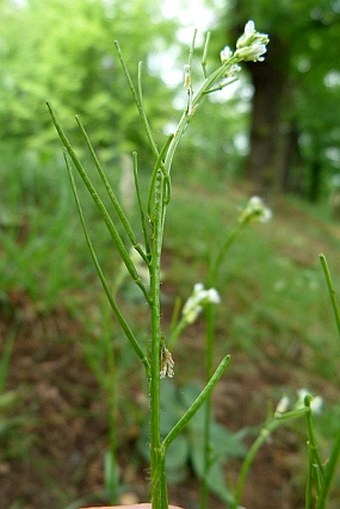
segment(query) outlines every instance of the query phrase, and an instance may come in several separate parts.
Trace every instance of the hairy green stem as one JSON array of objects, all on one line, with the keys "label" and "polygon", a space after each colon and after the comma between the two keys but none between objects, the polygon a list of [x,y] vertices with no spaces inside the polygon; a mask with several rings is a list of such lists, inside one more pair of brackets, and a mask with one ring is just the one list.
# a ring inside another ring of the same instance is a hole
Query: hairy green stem
[{"label": "hairy green stem", "polygon": [[161,358],[161,325],[160,292],[161,281],[160,276],[163,235],[163,173],[159,170],[156,178],[153,215],[152,222],[153,227],[152,250],[152,254],[150,266],[150,285],[151,307],[151,355],[150,364],[151,368],[149,384],[150,408],[150,455],[151,477],[151,497],[152,509],[167,509],[167,497],[164,491],[164,483],[165,479],[164,462],[161,452],[160,419],[160,376],[161,366],[160,362]]}]

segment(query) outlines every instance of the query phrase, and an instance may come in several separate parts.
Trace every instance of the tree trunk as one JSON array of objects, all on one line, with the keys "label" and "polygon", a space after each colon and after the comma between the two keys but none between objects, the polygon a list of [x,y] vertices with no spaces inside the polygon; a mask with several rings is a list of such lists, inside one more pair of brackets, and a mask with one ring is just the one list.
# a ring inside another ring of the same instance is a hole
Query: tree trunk
[{"label": "tree trunk", "polygon": [[299,137],[300,133],[297,127],[292,123],[287,131],[285,147],[285,156],[283,160],[282,185],[282,190],[285,192],[291,192],[302,196],[306,195],[307,169],[300,150],[299,141]]},{"label": "tree trunk", "polygon": [[284,114],[287,110],[289,95],[289,76],[287,51],[284,44],[280,40],[271,37],[266,58],[263,63],[250,63],[248,67],[254,89],[253,103],[250,130],[250,151],[246,163],[245,174],[253,183],[255,192],[265,194],[275,189],[281,191],[285,164],[287,138],[284,127]]}]

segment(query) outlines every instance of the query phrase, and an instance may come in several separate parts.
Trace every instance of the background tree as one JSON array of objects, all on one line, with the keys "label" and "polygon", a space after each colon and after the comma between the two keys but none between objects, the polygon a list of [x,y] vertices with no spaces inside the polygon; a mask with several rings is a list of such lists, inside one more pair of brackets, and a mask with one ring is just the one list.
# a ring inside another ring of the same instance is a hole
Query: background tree
[{"label": "background tree", "polygon": [[122,150],[142,149],[144,141],[140,139],[137,127],[139,121],[122,73],[113,42],[118,40],[126,57],[126,61],[131,62],[131,74],[135,78],[138,60],[144,60],[144,83],[147,107],[155,123],[155,132],[159,134],[165,112],[163,104],[170,101],[171,92],[165,88],[160,79],[148,72],[148,56],[153,48],[159,49],[165,42],[169,43],[173,29],[173,23],[158,17],[157,2],[145,3],[136,0],[117,1],[77,0],[52,0],[48,2],[33,0],[20,4],[8,0],[0,6],[3,25],[0,55],[2,66],[0,81],[0,114],[3,126],[0,143],[4,146],[17,140],[21,148],[32,148],[41,152],[55,141],[55,136],[45,108],[45,100],[51,100],[60,116],[67,126],[75,131],[74,114],[78,113],[91,133],[93,141],[107,159],[114,157]]},{"label": "background tree", "polygon": [[322,169],[327,166],[327,153],[339,144],[339,132],[337,128],[339,115],[339,77],[336,50],[340,36],[339,7],[337,2],[330,0],[279,1],[275,2],[268,0],[235,0],[227,5],[227,16],[223,23],[228,25],[234,38],[249,18],[254,20],[258,29],[269,34],[271,40],[265,62],[260,66],[249,64],[247,68],[254,91],[250,124],[250,150],[245,166],[245,175],[253,181],[255,189],[260,191],[281,190],[293,190],[316,199],[320,194]]}]

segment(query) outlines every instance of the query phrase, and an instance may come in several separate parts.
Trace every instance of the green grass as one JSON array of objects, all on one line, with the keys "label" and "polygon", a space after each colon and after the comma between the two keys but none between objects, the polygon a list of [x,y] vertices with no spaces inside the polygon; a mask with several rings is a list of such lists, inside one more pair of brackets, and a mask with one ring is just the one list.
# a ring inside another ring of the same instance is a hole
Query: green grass
[{"label": "green grass", "polygon": [[[272,202],[273,216],[272,223],[251,225],[229,251],[221,271],[219,282],[222,303],[218,308],[219,343],[217,353],[245,354],[249,362],[267,361],[290,370],[302,384],[327,399],[331,395],[325,406],[325,411],[318,423],[323,445],[327,451],[327,439],[335,434],[338,424],[339,406],[336,400],[340,378],[337,363],[340,347],[325,282],[317,255],[324,251],[331,269],[336,289],[340,296],[340,277],[337,262],[340,245],[340,228],[327,214],[325,207],[311,206],[296,199],[281,197]],[[102,335],[101,313],[102,298],[98,298],[99,287],[78,221],[65,170],[59,161],[47,161],[45,165],[35,161],[17,159],[9,175],[4,165],[0,166],[1,222],[0,240],[1,304],[8,302],[11,292],[21,289],[46,314],[59,307],[73,310],[79,308],[79,295],[84,307],[79,313],[86,338]],[[168,214],[163,269],[164,319],[168,320],[178,294],[184,302],[191,292],[193,283],[206,280],[209,255],[235,223],[240,210],[247,202],[249,194],[241,184],[230,184],[230,179],[211,182],[211,176],[196,181],[193,176],[175,175],[173,192]],[[120,263],[85,193],[81,191],[90,230],[95,235],[100,254],[108,276],[114,278]],[[120,297],[136,329],[141,332],[145,326],[145,316],[140,311],[140,300],[126,279]],[[100,343],[84,341],[88,363],[99,378],[104,374],[99,370],[105,354]],[[132,370],[129,360],[119,370]],[[122,372],[119,383],[125,382]]]},{"label": "green grass", "polygon": [[[327,291],[318,257],[321,250],[325,253],[333,270],[335,282],[340,292],[340,278],[336,271],[337,254],[340,247],[339,229],[330,219],[317,217],[316,208],[310,209],[303,203],[282,198],[272,205],[274,215],[271,223],[250,225],[248,229],[232,247],[224,264],[220,281],[223,305],[220,310],[221,325],[225,324],[232,347],[240,348],[256,358],[262,355],[262,349],[267,342],[275,344],[284,360],[289,361],[300,347],[311,351],[312,355],[309,361],[309,367],[319,373],[331,378],[338,376],[334,357],[339,348],[334,321],[329,303]],[[193,281],[205,280],[208,254],[234,224],[240,207],[244,204],[247,197],[240,189],[223,190],[223,186],[213,192],[194,184],[190,186],[183,184],[175,186],[173,196],[174,206],[170,209],[166,245],[173,255],[172,267],[168,269],[167,276],[182,292],[183,299]]]},{"label": "green grass", "polygon": [[[93,268],[76,212],[72,194],[61,154],[57,158],[46,157],[46,160],[37,160],[33,153],[19,154],[15,157],[9,154],[0,161],[0,253],[1,297],[4,302],[11,292],[23,292],[38,305],[39,312],[48,313],[58,305],[72,305],[73,295],[83,290],[84,284],[89,278],[93,278]],[[108,239],[95,213],[93,205],[84,190],[81,195],[102,255],[106,256],[110,269],[117,268],[119,262],[112,255]]]},{"label": "green grass", "polygon": [[[308,351],[308,369],[327,378],[339,377],[334,359],[339,348],[325,284],[317,255],[323,250],[333,271],[336,288],[340,288],[340,276],[337,272],[337,255],[340,245],[340,229],[325,213],[325,209],[310,206],[295,199],[281,198],[272,205],[274,215],[271,224],[252,224],[230,250],[221,272],[220,287],[223,303],[219,310],[220,326],[224,328],[231,348],[240,350],[255,358],[261,357],[266,344],[274,344],[284,361],[299,363],[296,352],[302,350]],[[0,180],[6,185],[7,193],[2,202],[0,264],[2,279],[2,298],[13,289],[22,288],[44,310],[50,310],[57,305],[73,306],[73,295],[80,291],[89,294],[97,287],[90,258],[86,250],[65,172],[60,162],[49,161],[44,167],[29,159],[17,160],[10,174],[0,167]],[[195,181],[191,174],[187,179],[183,174],[176,178],[167,223],[164,264],[164,292],[166,297],[167,285],[173,288],[172,296],[177,289],[183,301],[187,298],[194,282],[206,280],[208,256],[233,226],[240,210],[250,196],[239,186],[230,187],[230,182],[220,182],[218,186],[207,177],[207,185]],[[91,232],[96,236],[100,254],[108,271],[114,275],[119,265],[117,256],[113,253],[105,232],[98,225],[98,218],[83,192]]]}]

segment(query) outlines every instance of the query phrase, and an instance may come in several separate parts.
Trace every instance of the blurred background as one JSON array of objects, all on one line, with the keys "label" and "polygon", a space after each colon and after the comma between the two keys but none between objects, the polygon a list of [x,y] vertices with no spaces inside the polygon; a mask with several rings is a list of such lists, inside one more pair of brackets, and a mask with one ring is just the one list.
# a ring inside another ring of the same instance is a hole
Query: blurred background
[{"label": "blurred background", "polygon": [[[112,41],[118,40],[132,76],[136,81],[138,61],[143,61],[143,87],[145,104],[156,141],[161,145],[175,126],[186,100],[182,73],[195,27],[199,29],[193,61],[193,89],[202,81],[201,59],[206,30],[212,31],[207,70],[218,67],[220,50],[227,44],[233,47],[247,20],[254,19],[257,30],[269,34],[270,42],[265,62],[244,65],[238,82],[207,98],[185,134],[173,167],[173,192],[167,225],[163,265],[164,330],[168,328],[177,295],[185,302],[195,282],[206,280],[209,255],[232,227],[251,194],[263,196],[274,211],[271,224],[252,226],[230,250],[221,274],[217,361],[224,352],[232,353],[233,365],[215,394],[216,421],[232,434],[243,428],[245,444],[266,416],[268,400],[275,403],[285,391],[293,395],[302,386],[324,397],[324,410],[317,420],[320,443],[325,456],[340,419],[338,358],[340,347],[317,255],[325,251],[340,293],[339,249],[340,245],[340,0],[163,0],[47,0],[1,0],[0,11],[0,492],[6,509],[76,508],[87,502],[134,501],[147,500],[147,474],[145,456],[147,405],[143,391],[142,373],[109,312],[84,241],[62,157],[61,148],[44,103],[49,100],[93,179],[97,179],[73,117],[79,114],[133,224],[139,225],[131,181],[131,152],[137,150],[143,192],[153,166],[152,156]],[[303,508],[305,455],[303,423],[278,434],[261,454],[250,477],[244,505],[257,509]],[[189,382],[202,379],[203,321],[196,322],[176,345],[176,385],[182,397]],[[172,464],[171,500],[189,509],[197,507],[199,469],[187,451]],[[102,264],[113,281],[122,274],[120,262],[86,192],[80,184],[79,191]],[[139,293],[124,275],[118,298],[135,330],[147,341],[147,316]],[[105,460],[110,445],[110,386],[114,382],[120,396],[114,403],[118,417],[114,430],[117,449],[118,487],[110,488]],[[233,478],[245,448],[239,437],[220,463],[223,482]],[[212,508],[226,507],[222,484],[212,500]],[[339,507],[340,490],[335,488],[331,508]],[[113,364],[108,360],[107,347],[114,346]],[[185,439],[192,448],[190,429]]]}]

